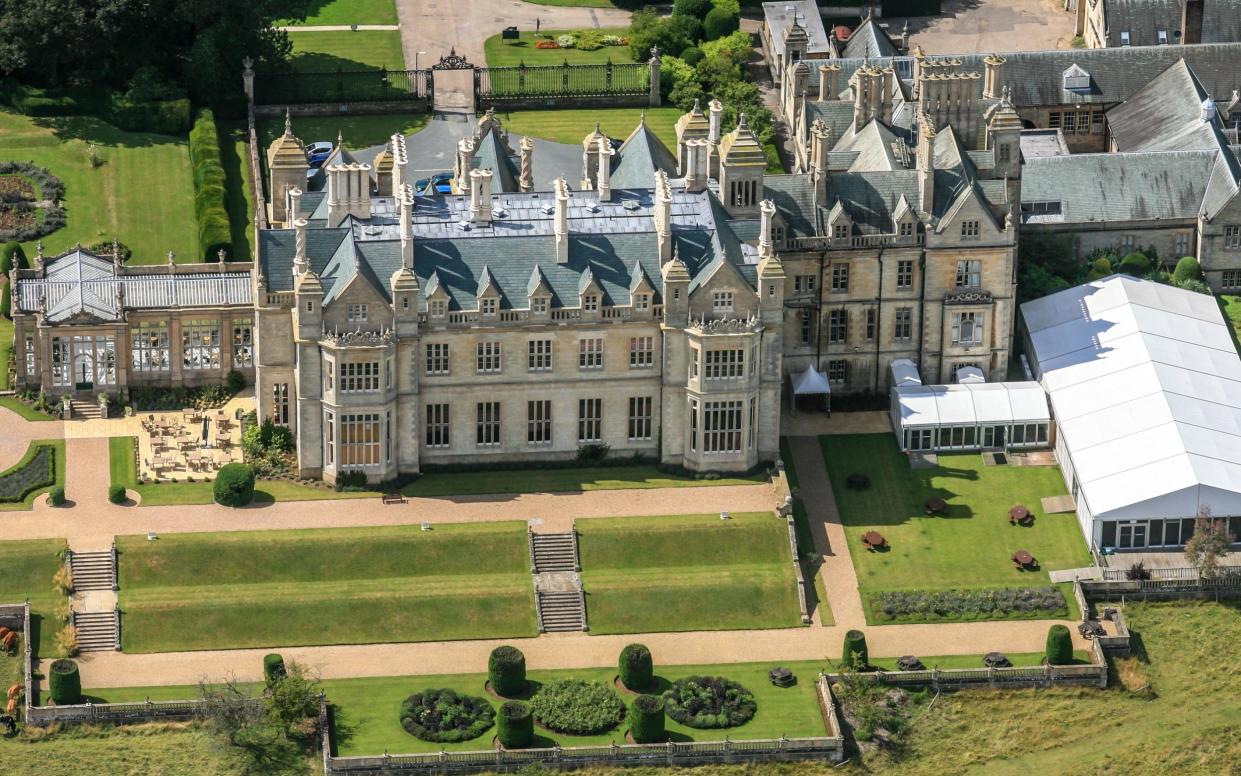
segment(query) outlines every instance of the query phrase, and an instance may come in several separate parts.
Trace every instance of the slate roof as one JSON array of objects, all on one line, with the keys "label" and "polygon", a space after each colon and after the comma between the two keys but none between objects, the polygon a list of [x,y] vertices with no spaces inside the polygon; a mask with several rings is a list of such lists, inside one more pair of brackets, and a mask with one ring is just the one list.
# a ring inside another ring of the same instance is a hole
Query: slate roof
[{"label": "slate roof", "polygon": [[877,25],[871,17],[867,17],[852,33],[841,49],[839,56],[849,58],[863,58],[892,57],[897,56],[901,53],[884,30]]},{"label": "slate roof", "polygon": [[807,54],[828,54],[831,50],[831,45],[815,0],[780,0],[776,2],[763,2],[764,17],[777,54],[785,54],[785,33],[794,24],[794,20],[805,30],[808,39]]},{"label": "slate roof", "polygon": [[651,188],[656,170],[661,170],[675,178],[677,171],[676,157],[651,130],[643,118],[635,129],[619,148],[617,156],[613,163],[611,182],[612,188],[629,189]]},{"label": "slate roof", "polygon": [[504,142],[494,128],[490,128],[481,138],[473,156],[472,169],[491,169],[494,173],[492,181],[492,192],[519,192],[520,160],[509,155]]},{"label": "slate roof", "polygon": [[889,172],[847,173],[831,174],[828,179],[827,201],[833,203],[839,200],[861,234],[891,234],[894,230],[893,214],[902,195],[910,205],[916,205],[920,197],[918,173],[914,170],[898,170]]},{"label": "slate roof", "polygon": [[817,233],[815,216],[814,185],[809,176],[800,174],[764,175],[763,198],[772,200],[775,204],[778,212],[783,218],[793,237],[812,236]]},{"label": "slate roof", "polygon": [[1215,149],[1220,145],[1213,123],[1202,121],[1202,104],[1208,95],[1184,61],[1180,59],[1125,102],[1109,111],[1107,115],[1108,130],[1119,151],[1166,151]]},{"label": "slate roof", "polygon": [[[1174,44],[1181,42],[1176,33],[1181,32],[1183,0],[1103,0],[1104,6],[1105,36],[1109,47],[1122,46],[1121,32],[1129,32],[1129,46],[1159,45],[1158,32],[1165,31],[1167,43]],[[1200,43],[1241,42],[1241,0],[1204,0]]]}]

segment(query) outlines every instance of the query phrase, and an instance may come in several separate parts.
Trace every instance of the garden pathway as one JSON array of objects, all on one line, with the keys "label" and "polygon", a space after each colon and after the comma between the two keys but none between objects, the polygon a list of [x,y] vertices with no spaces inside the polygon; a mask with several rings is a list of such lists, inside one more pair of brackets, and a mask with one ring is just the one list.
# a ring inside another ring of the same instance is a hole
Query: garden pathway
[{"label": "garden pathway", "polygon": [[39,422],[27,421],[10,409],[0,406],[0,471],[7,469],[18,463],[26,452],[30,442],[39,439],[58,439],[64,436],[64,424],[59,421],[45,421]]}]

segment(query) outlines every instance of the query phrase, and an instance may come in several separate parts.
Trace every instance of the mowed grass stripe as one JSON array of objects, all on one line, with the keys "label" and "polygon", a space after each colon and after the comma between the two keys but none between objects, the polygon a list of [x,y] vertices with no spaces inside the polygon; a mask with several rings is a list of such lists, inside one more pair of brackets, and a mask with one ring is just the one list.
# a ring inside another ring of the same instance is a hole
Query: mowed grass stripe
[{"label": "mowed grass stripe", "polygon": [[183,534],[168,534],[151,543],[145,536],[119,536],[121,588],[127,591],[153,587],[249,584],[276,582],[348,580],[485,573],[521,573],[528,570],[525,524],[517,520],[499,523],[443,525],[425,533],[418,526]]},{"label": "mowed grass stripe", "polygon": [[785,525],[771,513],[737,513],[722,521],[717,513],[702,515],[594,519],[578,521],[583,568],[590,571],[660,567],[707,566],[761,563],[783,563],[789,560]]},{"label": "mowed grass stripe", "polygon": [[530,586],[529,575],[503,574],[457,576],[420,577],[415,582],[408,578],[362,579],[321,582],[269,583],[245,585],[143,588],[125,593],[125,602],[130,605],[176,605],[203,601],[222,603],[280,599],[309,601],[348,597],[360,600],[398,595],[411,598],[453,595],[461,596],[486,595],[493,591],[522,590]]}]

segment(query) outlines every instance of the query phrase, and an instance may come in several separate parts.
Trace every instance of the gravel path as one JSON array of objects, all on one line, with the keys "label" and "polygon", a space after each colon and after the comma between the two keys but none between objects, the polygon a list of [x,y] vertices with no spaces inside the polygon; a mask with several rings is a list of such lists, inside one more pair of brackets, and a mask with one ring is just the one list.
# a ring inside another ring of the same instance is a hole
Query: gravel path
[{"label": "gravel path", "polygon": [[0,407],[0,472],[7,469],[18,463],[27,450],[29,443],[37,439],[58,439],[64,436],[63,423],[59,421],[33,422],[24,420],[20,415],[5,407]]}]

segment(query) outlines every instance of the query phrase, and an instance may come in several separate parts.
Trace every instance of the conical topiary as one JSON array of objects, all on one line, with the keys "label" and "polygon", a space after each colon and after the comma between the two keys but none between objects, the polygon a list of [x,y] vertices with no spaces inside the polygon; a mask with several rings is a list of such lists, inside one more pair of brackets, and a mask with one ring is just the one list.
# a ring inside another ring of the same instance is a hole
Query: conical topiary
[{"label": "conical topiary", "polygon": [[845,635],[843,651],[843,663],[852,670],[862,670],[869,666],[868,651],[864,633],[858,630],[849,630]]},{"label": "conical topiary", "polygon": [[635,643],[625,646],[620,654],[618,664],[620,680],[627,689],[638,691],[644,690],[650,686],[653,680],[653,661],[650,651],[645,645]]},{"label": "conical topiary", "polygon": [[1047,662],[1051,665],[1067,665],[1072,663],[1073,657],[1072,639],[1069,629],[1060,623],[1049,627],[1046,644],[1046,654]]},{"label": "conical topiary", "polygon": [[630,706],[627,719],[630,733],[635,743],[653,743],[662,742],[665,737],[665,705],[662,697],[653,695],[638,695]]}]

